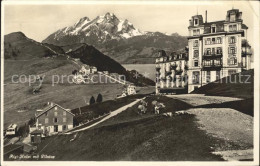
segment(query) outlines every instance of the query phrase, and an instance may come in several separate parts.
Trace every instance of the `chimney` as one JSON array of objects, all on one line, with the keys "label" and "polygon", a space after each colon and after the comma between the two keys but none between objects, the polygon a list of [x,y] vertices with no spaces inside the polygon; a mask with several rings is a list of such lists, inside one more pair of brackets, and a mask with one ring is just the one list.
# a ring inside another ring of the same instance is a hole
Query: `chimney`
[{"label": "chimney", "polygon": [[207,23],[207,9],[205,12],[205,23]]}]

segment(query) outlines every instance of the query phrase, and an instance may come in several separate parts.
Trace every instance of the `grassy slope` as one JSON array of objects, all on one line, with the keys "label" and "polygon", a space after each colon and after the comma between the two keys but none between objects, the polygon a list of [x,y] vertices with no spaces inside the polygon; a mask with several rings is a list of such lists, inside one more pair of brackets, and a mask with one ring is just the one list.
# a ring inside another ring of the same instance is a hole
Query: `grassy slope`
[{"label": "grassy slope", "polygon": [[[245,71],[240,74],[244,76],[241,77],[241,83],[238,82],[239,78],[239,72],[238,74],[234,74],[230,76],[223,78],[220,81],[223,83],[213,82],[201,87],[200,88],[193,91],[192,93],[203,94],[213,96],[225,96],[229,97],[246,98],[251,98],[255,95],[253,95],[254,89],[254,70],[250,69],[252,70]],[[232,83],[236,81],[234,80],[237,80],[237,83]],[[245,83],[245,81],[247,81],[251,83]],[[247,80],[248,76],[250,77],[249,80]]]},{"label": "grassy slope", "polygon": [[[75,140],[71,142],[70,140],[75,136],[73,135],[60,135],[47,138],[40,144],[39,149],[40,153],[43,154],[56,155],[55,160],[60,160],[75,161],[79,160],[96,161],[111,161],[118,160],[131,161],[135,160],[150,161],[208,161],[215,161],[222,160],[221,157],[211,154],[213,150],[211,147],[221,143],[221,140],[217,140],[206,135],[204,131],[199,130],[194,116],[185,114],[183,115],[170,117],[158,116],[152,114],[150,109],[146,115],[139,115],[136,110],[137,106],[136,104],[134,107],[130,108],[114,117],[89,130],[85,131],[79,132]],[[172,104],[171,111],[176,111],[184,108],[176,108],[175,105],[183,103],[175,99],[159,98],[160,102],[164,102],[168,107],[171,102]],[[155,100],[152,98],[147,100],[150,101]],[[189,107],[187,104],[184,109]]]}]

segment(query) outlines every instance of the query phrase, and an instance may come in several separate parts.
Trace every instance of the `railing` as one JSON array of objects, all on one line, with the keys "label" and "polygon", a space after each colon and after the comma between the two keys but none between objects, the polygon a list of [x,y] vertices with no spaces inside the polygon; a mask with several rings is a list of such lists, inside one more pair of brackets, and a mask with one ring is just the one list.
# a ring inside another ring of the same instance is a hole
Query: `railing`
[{"label": "railing", "polygon": [[216,54],[213,53],[209,54],[204,53],[203,57],[201,58],[206,59],[211,59],[222,58],[223,56],[223,54],[222,53]]}]

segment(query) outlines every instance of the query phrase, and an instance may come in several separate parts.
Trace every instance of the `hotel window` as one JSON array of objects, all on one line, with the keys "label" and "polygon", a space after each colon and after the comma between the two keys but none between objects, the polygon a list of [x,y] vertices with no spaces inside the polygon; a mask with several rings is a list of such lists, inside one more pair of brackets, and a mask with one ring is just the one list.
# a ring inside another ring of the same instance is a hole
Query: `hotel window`
[{"label": "hotel window", "polygon": [[194,67],[198,67],[199,65],[198,60],[194,60],[194,65],[193,63]]},{"label": "hotel window", "polygon": [[197,58],[195,59],[199,58],[199,51],[198,50],[194,50],[194,58]]},{"label": "hotel window", "polygon": [[212,44],[215,44],[215,38],[212,38]]},{"label": "hotel window", "polygon": [[198,19],[194,19],[194,24],[195,26],[198,25],[199,21]]},{"label": "hotel window", "polygon": [[220,44],[222,43],[221,37],[217,37],[217,43]]},{"label": "hotel window", "polygon": [[211,44],[211,39],[209,38],[207,38],[205,42],[206,44],[207,45]]},{"label": "hotel window", "polygon": [[62,128],[64,129],[62,130],[64,130],[68,129],[67,128],[66,124],[65,126],[64,124]]},{"label": "hotel window", "polygon": [[193,31],[193,35],[195,36],[200,34],[200,30],[198,29],[194,30]]},{"label": "hotel window", "polygon": [[222,49],[223,48],[219,47],[217,49],[217,54],[222,54]]},{"label": "hotel window", "polygon": [[210,60],[205,60],[203,63],[204,66],[211,66],[212,65],[212,61]]},{"label": "hotel window", "polygon": [[54,112],[54,116],[57,116],[59,114],[56,112]]},{"label": "hotel window", "polygon": [[200,80],[199,76],[200,78],[200,74],[199,71],[194,71],[193,74],[192,80],[193,84],[199,84]]},{"label": "hotel window", "polygon": [[54,123],[57,123],[58,121],[58,119],[56,118],[54,118]]},{"label": "hotel window", "polygon": [[231,44],[236,43],[236,37],[235,36],[231,36],[230,38],[229,36],[229,43]]},{"label": "hotel window", "polygon": [[57,110],[57,107],[55,107],[55,110]]},{"label": "hotel window", "polygon": [[206,55],[211,55],[211,50],[212,49],[208,48],[206,50]]},{"label": "hotel window", "polygon": [[220,78],[220,71],[216,71],[216,80],[219,80]]},{"label": "hotel window", "polygon": [[219,59],[215,59],[217,60],[214,60],[214,65],[216,66],[220,66],[221,64]]},{"label": "hotel window", "polygon": [[63,115],[66,115],[66,111],[63,111]]},{"label": "hotel window", "polygon": [[212,53],[214,56],[215,52],[215,48],[212,48]]},{"label": "hotel window", "polygon": [[237,58],[235,57],[232,57],[228,58],[228,64],[231,65],[236,65],[237,63]]},{"label": "hotel window", "polygon": [[45,123],[46,125],[49,121],[48,118],[45,118]]},{"label": "hotel window", "polygon": [[236,48],[234,47],[229,47],[229,52],[227,53],[232,54],[236,54]]},{"label": "hotel window", "polygon": [[194,40],[194,45],[193,43],[194,47],[198,47],[199,45],[198,40]]},{"label": "hotel window", "polygon": [[63,122],[66,122],[66,118],[63,118]]},{"label": "hotel window", "polygon": [[230,32],[237,31],[237,25],[236,24],[234,25],[229,25],[229,30]]},{"label": "hotel window", "polygon": [[210,71],[207,71],[206,80],[207,83],[211,82],[210,81],[210,76],[211,78]]}]

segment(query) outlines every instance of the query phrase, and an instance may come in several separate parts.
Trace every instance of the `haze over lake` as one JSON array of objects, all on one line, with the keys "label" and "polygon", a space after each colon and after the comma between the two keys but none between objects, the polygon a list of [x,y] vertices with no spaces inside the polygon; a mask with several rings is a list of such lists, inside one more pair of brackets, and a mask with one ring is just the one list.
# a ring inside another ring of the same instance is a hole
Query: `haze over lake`
[{"label": "haze over lake", "polygon": [[123,68],[124,67],[128,70],[135,70],[141,74],[153,80],[155,80],[156,76],[155,74],[156,72],[155,68],[155,64],[123,64]]}]

